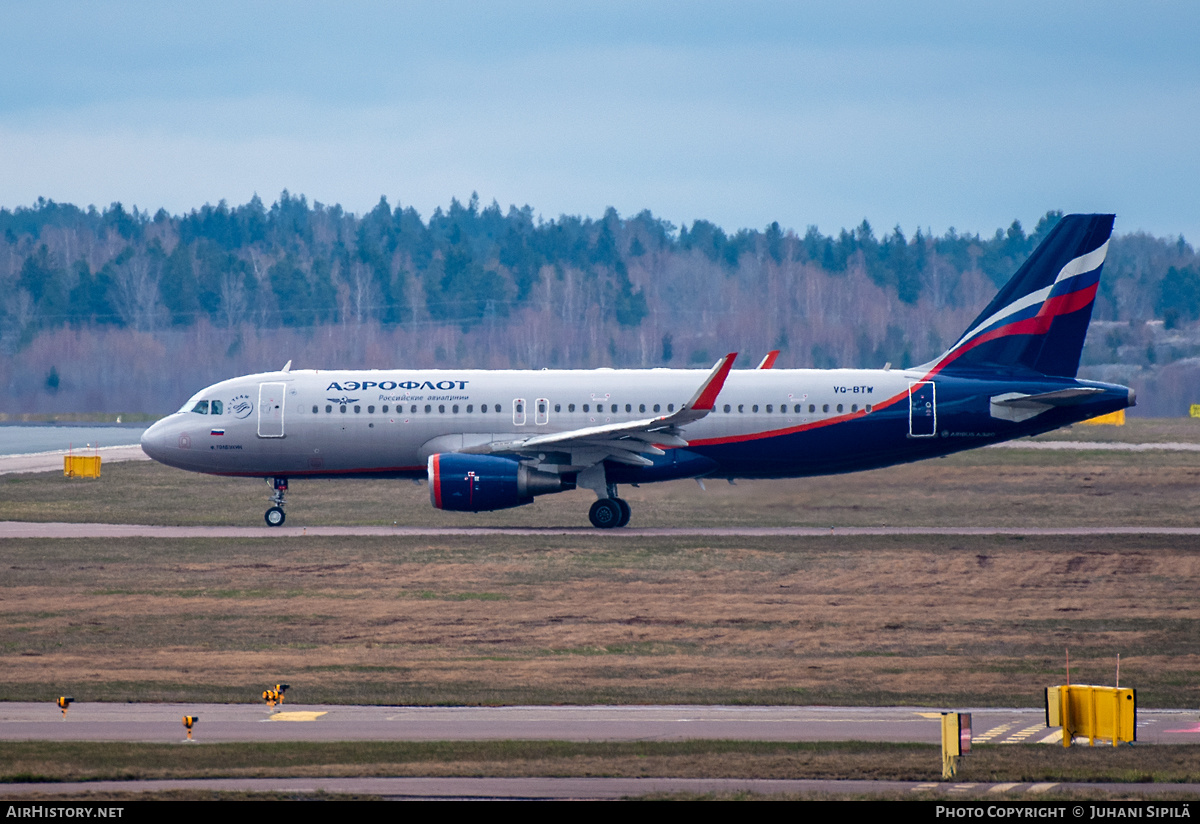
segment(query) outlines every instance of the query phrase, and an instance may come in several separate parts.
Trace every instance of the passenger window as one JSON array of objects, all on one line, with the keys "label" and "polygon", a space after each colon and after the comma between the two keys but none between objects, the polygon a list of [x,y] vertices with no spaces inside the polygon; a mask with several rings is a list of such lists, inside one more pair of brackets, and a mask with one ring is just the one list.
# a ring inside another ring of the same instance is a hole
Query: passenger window
[{"label": "passenger window", "polygon": [[495,404],[494,406],[494,410],[497,414],[501,412],[501,405],[499,404]]},{"label": "passenger window", "polygon": [[452,413],[457,414],[459,413],[459,406],[455,403],[452,407]]},{"label": "passenger window", "polygon": [[482,404],[480,408],[481,413],[487,414],[488,410],[488,405],[486,404]]},{"label": "passenger window", "polygon": [[816,408],[814,404],[809,404],[809,413],[814,413]]},{"label": "passenger window", "polygon": [[424,413],[428,414],[432,412],[432,406],[428,404],[426,404],[424,408]]},{"label": "passenger window", "polygon": [[722,410],[726,413],[730,413],[731,411],[731,405],[727,404],[725,404]]},{"label": "passenger window", "polygon": [[589,404],[583,404],[582,406],[582,410],[585,414],[586,413],[590,411],[590,407]]},{"label": "passenger window", "polygon": [[660,404],[654,404],[653,409],[654,412],[656,413],[660,412],[661,406],[660,408]]},{"label": "passenger window", "polygon": [[800,404],[796,404],[795,406],[794,404],[794,412],[798,414],[802,411],[802,408]]},{"label": "passenger window", "polygon": [[766,405],[765,410],[768,414],[773,412],[773,405],[770,404]]},{"label": "passenger window", "polygon": [[325,411],[327,414],[332,412],[332,406],[331,404],[327,404],[325,408]]},{"label": "passenger window", "polygon": [[630,404],[626,404],[625,407],[625,411],[628,413],[632,411],[632,407]]},{"label": "passenger window", "polygon": [[669,404],[668,404],[667,408],[668,412],[673,412],[674,410],[674,404],[673,403]]},{"label": "passenger window", "polygon": [[389,406],[387,405],[383,405],[381,410],[383,414],[387,414],[389,410]]},{"label": "passenger window", "polygon": [[473,405],[469,404],[466,408],[466,412],[469,414],[473,412]]},{"label": "passenger window", "polygon": [[824,404],[822,407],[822,411],[827,414],[830,410],[829,404]]},{"label": "passenger window", "polygon": [[568,412],[572,412],[572,414],[575,410],[575,404],[571,403],[572,404],[568,404]]},{"label": "passenger window", "polygon": [[837,407],[837,412],[841,413],[842,411],[843,413],[843,404],[838,404]]},{"label": "passenger window", "polygon": [[646,407],[644,403],[643,404],[639,404],[639,412],[641,413],[645,413],[646,411]]},{"label": "passenger window", "polygon": [[313,405],[312,410],[313,414],[317,414],[319,410],[319,408],[317,405]]},{"label": "passenger window", "polygon": [[355,405],[354,408],[354,413],[356,414],[360,414],[361,412],[361,406],[359,405]]},{"label": "passenger window", "polygon": [[865,407],[865,412],[870,413],[872,410],[872,405],[868,403]]},{"label": "passenger window", "polygon": [[752,407],[752,412],[757,414],[759,410],[759,406],[755,403]]},{"label": "passenger window", "polygon": [[525,425],[526,421],[525,403],[524,399],[519,398],[513,400],[513,424],[519,426]]},{"label": "passenger window", "polygon": [[560,413],[561,411],[561,404],[555,404],[554,409],[555,413]]},{"label": "passenger window", "polygon": [[204,415],[208,414],[209,402],[206,400],[197,402],[191,411],[200,414]]},{"label": "passenger window", "polygon": [[347,406],[343,404],[344,405],[340,405],[340,412],[344,414],[345,413],[347,412]]},{"label": "passenger window", "polygon": [[856,412],[858,408],[856,403],[851,406],[851,412]]},{"label": "passenger window", "polygon": [[738,408],[738,412],[740,413],[744,413],[744,405],[739,403]]},{"label": "passenger window", "polygon": [[445,412],[445,405],[441,403],[438,407],[438,410],[440,414],[444,414]]},{"label": "passenger window", "polygon": [[410,414],[414,414],[417,413],[418,408],[416,404],[412,404],[414,405],[411,405]]},{"label": "passenger window", "polygon": [[375,408],[373,405],[369,405],[367,408],[368,413],[372,414],[375,412]]},{"label": "passenger window", "polygon": [[215,415],[219,415],[223,414],[223,405],[222,401],[218,400],[213,400],[211,403],[211,414]]}]

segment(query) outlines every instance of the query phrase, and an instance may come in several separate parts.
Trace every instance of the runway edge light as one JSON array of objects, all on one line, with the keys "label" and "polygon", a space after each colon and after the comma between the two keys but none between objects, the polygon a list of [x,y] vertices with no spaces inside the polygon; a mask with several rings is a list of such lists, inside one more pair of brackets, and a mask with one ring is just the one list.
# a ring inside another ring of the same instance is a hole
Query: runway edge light
[{"label": "runway edge light", "polygon": [[70,704],[74,702],[73,697],[59,696],[56,703],[62,712],[62,719],[65,721]]},{"label": "runway edge light", "polygon": [[199,716],[184,715],[182,720],[186,730],[187,737],[186,741],[192,741],[192,729],[194,724],[198,722]]}]

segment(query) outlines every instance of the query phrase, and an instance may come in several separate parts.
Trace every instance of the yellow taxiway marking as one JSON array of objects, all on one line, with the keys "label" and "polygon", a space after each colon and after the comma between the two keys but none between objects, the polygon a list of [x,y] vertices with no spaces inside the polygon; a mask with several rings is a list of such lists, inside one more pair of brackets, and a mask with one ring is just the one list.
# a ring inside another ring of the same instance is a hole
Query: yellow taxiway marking
[{"label": "yellow taxiway marking", "polygon": [[268,720],[275,721],[313,721],[327,713],[324,711],[319,712],[313,711],[291,711],[287,712],[278,712],[271,715]]},{"label": "yellow taxiway marking", "polygon": [[1012,734],[1001,743],[1022,743],[1028,738],[1045,730],[1047,728],[1042,724],[1030,726]]},{"label": "yellow taxiway marking", "polygon": [[1002,735],[1012,728],[1016,724],[1008,723],[992,728],[982,733],[974,738],[974,742],[984,743],[989,741],[993,738]]}]

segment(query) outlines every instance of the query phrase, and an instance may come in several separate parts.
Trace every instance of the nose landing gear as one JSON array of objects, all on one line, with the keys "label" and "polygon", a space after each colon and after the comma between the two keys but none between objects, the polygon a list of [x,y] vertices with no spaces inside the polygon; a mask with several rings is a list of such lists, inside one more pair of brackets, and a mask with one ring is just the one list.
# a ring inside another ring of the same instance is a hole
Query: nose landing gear
[{"label": "nose landing gear", "polygon": [[275,527],[284,525],[286,516],[283,508],[285,504],[285,494],[288,488],[288,478],[266,478],[267,483],[273,487],[274,493],[270,500],[275,504],[267,510],[264,516],[265,521],[268,526]]}]

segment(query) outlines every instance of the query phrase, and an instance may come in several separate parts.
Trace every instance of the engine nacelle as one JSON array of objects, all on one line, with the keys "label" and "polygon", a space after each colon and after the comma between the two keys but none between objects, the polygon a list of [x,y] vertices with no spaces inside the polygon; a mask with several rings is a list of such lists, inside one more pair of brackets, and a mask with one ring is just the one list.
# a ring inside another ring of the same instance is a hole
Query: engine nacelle
[{"label": "engine nacelle", "polygon": [[557,475],[536,470],[509,458],[455,453],[437,453],[429,457],[427,467],[431,503],[436,509],[477,512],[510,508],[530,503],[536,495],[558,492],[575,487]]}]

